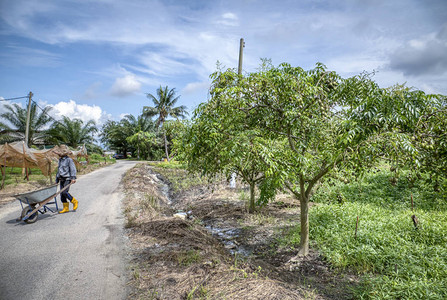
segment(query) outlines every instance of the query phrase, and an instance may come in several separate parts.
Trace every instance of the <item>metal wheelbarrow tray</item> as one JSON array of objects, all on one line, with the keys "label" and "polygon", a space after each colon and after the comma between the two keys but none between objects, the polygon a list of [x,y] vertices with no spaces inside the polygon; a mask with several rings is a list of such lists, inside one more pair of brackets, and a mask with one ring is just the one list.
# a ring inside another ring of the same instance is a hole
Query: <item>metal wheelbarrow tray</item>
[{"label": "metal wheelbarrow tray", "polygon": [[[42,215],[43,214],[48,211],[54,212],[58,211],[58,207],[56,197],[58,195],[65,190],[72,184],[68,185],[58,192],[57,193],[57,188],[58,184],[53,184],[53,185],[34,191],[21,194],[14,195],[15,198],[19,200],[22,207],[21,216],[15,221],[23,221],[29,224],[37,221],[39,211]],[[47,204],[56,204],[56,211],[47,206]],[[53,198],[55,202],[50,202]]]}]

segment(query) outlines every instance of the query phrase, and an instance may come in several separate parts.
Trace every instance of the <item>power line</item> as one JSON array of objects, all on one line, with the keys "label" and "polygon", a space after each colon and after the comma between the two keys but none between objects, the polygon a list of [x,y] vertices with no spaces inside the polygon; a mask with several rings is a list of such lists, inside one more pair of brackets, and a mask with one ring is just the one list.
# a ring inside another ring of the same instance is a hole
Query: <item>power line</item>
[{"label": "power line", "polygon": [[28,96],[19,97],[4,99],[0,99],[0,101],[8,101],[20,99],[27,98],[30,96],[26,95]]},{"label": "power line", "polygon": [[47,111],[46,111],[39,106],[33,99],[32,101],[38,108],[42,110],[42,113],[46,114],[47,116],[55,122],[60,124],[63,125],[60,121],[57,120],[47,113]]}]

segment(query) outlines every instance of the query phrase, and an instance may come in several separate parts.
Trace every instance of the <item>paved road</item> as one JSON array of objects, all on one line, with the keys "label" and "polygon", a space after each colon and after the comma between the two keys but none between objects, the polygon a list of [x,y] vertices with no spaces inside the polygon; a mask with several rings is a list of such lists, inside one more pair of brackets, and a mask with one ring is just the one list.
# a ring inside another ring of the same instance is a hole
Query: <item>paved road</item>
[{"label": "paved road", "polygon": [[124,219],[122,215],[121,204],[123,197],[119,184],[123,174],[136,163],[127,161],[120,161],[116,164],[79,177],[77,182],[70,188],[70,192],[79,200],[78,211],[62,214],[42,213],[35,224],[16,223],[15,219],[20,215],[21,209],[18,200],[0,208],[0,300],[19,299],[125,299],[127,295],[126,284],[126,240],[123,230]]}]

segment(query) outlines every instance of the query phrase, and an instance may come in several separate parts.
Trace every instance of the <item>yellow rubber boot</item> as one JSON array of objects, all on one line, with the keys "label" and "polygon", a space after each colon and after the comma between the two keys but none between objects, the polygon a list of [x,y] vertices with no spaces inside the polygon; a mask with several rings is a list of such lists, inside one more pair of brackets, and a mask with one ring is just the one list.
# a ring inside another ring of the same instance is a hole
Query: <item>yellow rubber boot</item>
[{"label": "yellow rubber boot", "polygon": [[62,203],[63,205],[63,210],[58,212],[61,214],[61,213],[65,213],[69,211],[69,204],[68,202],[66,203]]},{"label": "yellow rubber boot", "polygon": [[73,205],[73,210],[76,211],[78,206],[78,201],[73,197],[71,201]]}]

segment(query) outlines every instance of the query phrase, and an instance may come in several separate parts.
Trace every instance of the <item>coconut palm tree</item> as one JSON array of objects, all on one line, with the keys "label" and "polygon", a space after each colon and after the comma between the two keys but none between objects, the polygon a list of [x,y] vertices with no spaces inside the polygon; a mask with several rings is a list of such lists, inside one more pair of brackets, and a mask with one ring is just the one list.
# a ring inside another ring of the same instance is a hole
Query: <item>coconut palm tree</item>
[{"label": "coconut palm tree", "polygon": [[152,120],[153,119],[140,115],[136,117],[130,114],[123,117],[119,122],[115,121],[109,120],[102,126],[100,137],[102,143],[107,146],[111,149],[116,150],[124,154],[133,150],[132,146],[128,143],[127,138],[139,132],[149,132],[153,133],[156,129],[155,124]]},{"label": "coconut palm tree", "polygon": [[[154,134],[156,130],[155,124],[152,119],[144,115],[140,115],[136,117],[130,114],[126,114],[120,122],[120,129],[125,136],[126,142],[130,143],[128,139],[136,134],[141,133],[149,133]],[[127,145],[132,149],[132,152],[136,151],[139,159],[139,151],[140,153],[138,146],[137,148],[133,147],[135,143],[131,143]],[[150,153],[149,148],[147,153]],[[141,135],[136,135],[139,136]]]},{"label": "coconut palm tree", "polygon": [[88,121],[85,125],[81,119],[71,119],[63,115],[63,119],[54,123],[48,132],[50,141],[56,144],[65,144],[74,148],[80,145],[85,144],[93,144],[95,140],[93,136],[98,130],[96,124],[93,120]]},{"label": "coconut palm tree", "polygon": [[[146,94],[148,98],[152,100],[154,104],[154,107],[146,106],[143,107],[143,115],[148,117],[159,116],[156,120],[156,124],[157,128],[162,127],[164,123],[168,117],[181,118],[185,118],[187,113],[186,111],[186,107],[182,105],[183,106],[174,107],[180,96],[176,97],[174,88],[168,90],[168,86],[162,88],[161,86],[156,90],[157,94],[156,96],[150,94]],[[166,157],[170,161],[168,149],[166,134],[165,130],[163,130],[163,134]]]},{"label": "coconut palm tree", "polygon": [[126,114],[120,122],[125,129],[131,133],[127,135],[131,135],[136,133],[140,131],[149,132],[155,131],[155,125],[153,121],[149,118],[143,115],[138,115],[140,116],[136,117],[130,114]]},{"label": "coconut palm tree", "polygon": [[[11,142],[25,139],[27,113],[27,109],[15,103],[11,105],[8,104],[4,105],[6,112],[0,114],[0,140],[2,143],[7,142]],[[29,135],[27,143],[30,146],[40,142],[41,144],[46,138],[46,132],[45,127],[49,126],[53,120],[47,113],[53,108],[47,105],[41,112],[37,111],[37,104],[32,101],[30,108],[30,114]]]}]

